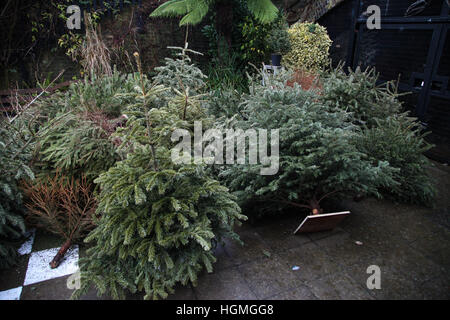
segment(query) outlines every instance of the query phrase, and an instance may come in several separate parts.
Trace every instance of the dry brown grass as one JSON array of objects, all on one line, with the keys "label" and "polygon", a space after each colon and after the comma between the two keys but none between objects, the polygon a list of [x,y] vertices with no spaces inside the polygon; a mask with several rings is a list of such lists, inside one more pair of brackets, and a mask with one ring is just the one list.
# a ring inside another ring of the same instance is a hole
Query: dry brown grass
[{"label": "dry brown grass", "polygon": [[84,69],[88,74],[91,72],[95,73],[98,76],[105,75],[112,76],[111,59],[111,55],[110,51],[103,40],[101,36],[100,26],[94,26],[91,18],[89,14],[85,15],[86,38],[83,44],[80,49],[80,54],[82,58],[81,63]]}]

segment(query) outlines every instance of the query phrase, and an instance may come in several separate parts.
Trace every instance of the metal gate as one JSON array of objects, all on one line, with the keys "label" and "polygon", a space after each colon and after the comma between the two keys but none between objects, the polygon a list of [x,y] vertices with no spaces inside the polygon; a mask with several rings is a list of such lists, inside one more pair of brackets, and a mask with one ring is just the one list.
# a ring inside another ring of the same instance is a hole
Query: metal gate
[{"label": "metal gate", "polygon": [[[450,35],[449,28],[450,24],[449,7],[446,0],[438,0],[418,1],[424,5],[422,11],[413,16],[404,17],[408,7],[416,1],[406,0],[356,0],[353,13],[354,17],[354,32],[350,44],[347,63],[354,68],[358,66],[364,67],[375,66],[380,75],[380,81],[399,79],[399,90],[412,93],[403,98],[405,107],[421,120],[427,130],[433,132],[426,138],[432,143],[436,145],[428,155],[437,160],[445,162],[450,162]],[[364,14],[368,6],[376,4],[381,8],[381,29],[368,30],[367,25],[367,18]]]}]

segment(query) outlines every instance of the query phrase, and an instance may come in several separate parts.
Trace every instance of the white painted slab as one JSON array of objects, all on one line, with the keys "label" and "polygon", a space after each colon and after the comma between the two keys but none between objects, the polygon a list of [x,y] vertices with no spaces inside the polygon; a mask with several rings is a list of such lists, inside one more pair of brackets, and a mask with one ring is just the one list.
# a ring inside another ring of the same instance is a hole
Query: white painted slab
[{"label": "white painted slab", "polygon": [[66,253],[64,259],[58,267],[52,270],[49,264],[60,248],[53,248],[32,253],[29,260],[28,267],[25,278],[24,285],[28,285],[52,279],[72,274],[78,270],[78,260],[79,256],[78,249],[78,244],[70,248]]},{"label": "white painted slab", "polygon": [[4,291],[0,291],[0,300],[20,300],[20,298],[22,290],[22,286],[20,287],[19,287],[11,289]]},{"label": "white painted slab", "polygon": [[18,250],[18,253],[21,255],[31,254],[33,243],[34,243],[35,235],[36,230],[35,229],[31,229],[33,230],[28,231],[26,235],[28,238],[22,245]]}]

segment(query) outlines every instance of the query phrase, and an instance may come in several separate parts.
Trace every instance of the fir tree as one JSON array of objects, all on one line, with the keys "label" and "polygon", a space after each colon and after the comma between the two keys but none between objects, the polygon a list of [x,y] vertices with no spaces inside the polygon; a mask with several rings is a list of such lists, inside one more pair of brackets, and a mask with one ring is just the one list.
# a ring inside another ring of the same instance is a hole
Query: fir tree
[{"label": "fir tree", "polygon": [[109,123],[110,121],[99,114],[97,117],[101,122],[84,118],[78,114],[71,112],[59,114],[43,126],[39,132],[39,146],[40,160],[37,164],[40,170],[41,175],[53,174],[57,171],[69,177],[77,177],[86,176],[91,182],[102,172],[112,166],[117,159],[115,152],[115,147],[112,141],[109,137],[114,130],[114,125]]},{"label": "fir tree", "polygon": [[269,204],[274,202],[279,208],[287,205],[310,210],[313,214],[322,213],[321,202],[331,196],[340,196],[354,192],[379,195],[379,187],[393,185],[392,175],[395,169],[390,168],[387,162],[380,161],[373,164],[364,153],[358,150],[352,140],[359,134],[359,128],[351,123],[351,114],[340,109],[330,110],[329,106],[320,102],[314,92],[304,91],[296,84],[292,87],[287,86],[285,80],[267,79],[267,87],[256,83],[251,86],[250,94],[243,96],[241,103],[242,120],[235,120],[233,127],[245,130],[250,128],[279,129],[279,172],[272,176],[259,175],[262,164],[254,165],[235,165],[224,169],[221,174],[230,188],[238,195],[242,202],[256,201]]},{"label": "fir tree", "polygon": [[154,79],[156,84],[163,85],[168,88],[173,88],[179,90],[183,90],[187,87],[193,94],[198,94],[205,90],[206,85],[205,81],[207,77],[197,66],[192,63],[192,59],[188,55],[188,53],[200,55],[202,54],[188,48],[188,43],[186,43],[184,48],[174,47],[167,47],[180,51],[176,53],[174,58],[165,58],[165,62],[164,66],[156,67],[154,70],[158,72]]},{"label": "fir tree", "polygon": [[115,149],[114,141],[110,137],[117,127],[125,121],[121,116],[122,100],[115,98],[118,93],[131,91],[134,84],[132,75],[125,76],[116,71],[110,76],[98,77],[94,74],[77,83],[72,84],[66,92],[59,92],[49,98],[38,102],[37,108],[41,123],[37,137],[38,139],[37,150],[39,154],[39,160],[36,165],[39,169],[41,175],[54,174],[57,169],[60,173],[69,177],[79,178],[83,175],[91,182],[102,172],[108,169],[118,158]]},{"label": "fir tree", "polygon": [[17,260],[17,248],[14,241],[21,237],[25,230],[25,226],[23,218],[22,195],[18,185],[21,179],[34,179],[34,174],[29,166],[32,156],[32,150],[33,144],[27,127],[20,117],[12,123],[7,119],[1,120],[0,127],[0,268],[6,268],[15,264]]},{"label": "fir tree", "polygon": [[[143,74],[138,60],[140,74],[135,77],[136,83],[133,92],[119,95],[118,99],[129,99],[129,111],[125,111],[129,119],[125,127],[118,130],[117,135],[121,141],[120,151],[124,160],[118,162],[95,181],[100,184],[99,206],[97,211],[101,217],[95,230],[86,238],[86,242],[94,242],[93,247],[89,249],[87,258],[81,261],[81,289],[75,292],[74,297],[78,297],[94,283],[100,295],[107,292],[114,298],[124,298],[126,291],[145,291],[145,299],[166,298],[177,283],[185,284],[197,282],[197,275],[204,267],[210,273],[215,259],[213,252],[214,245],[225,236],[239,240],[231,228],[240,219],[245,219],[231,194],[207,173],[203,164],[175,165],[171,159],[171,133],[176,127],[192,130],[193,120],[201,120],[206,117],[198,96],[190,96],[188,84],[197,82],[189,80],[179,87],[185,90],[168,90],[164,86],[152,83]],[[158,80],[169,71],[162,68]],[[186,59],[182,57],[177,63],[186,63]]]},{"label": "fir tree", "polygon": [[357,137],[355,141],[358,150],[366,154],[371,160],[373,164],[384,161],[397,170],[393,176],[396,184],[382,190],[383,195],[400,201],[428,205],[432,205],[436,192],[432,179],[428,173],[428,168],[433,165],[423,154],[432,147],[424,138],[426,134],[422,132],[420,123],[403,110],[402,104],[399,99],[402,94],[398,93],[396,83],[392,81],[379,85],[375,69],[362,70],[358,68],[354,71],[349,70],[348,75],[344,73],[341,66],[336,69],[322,75],[321,80],[323,87],[321,94],[318,98],[332,110],[344,110],[350,112],[352,122],[360,128],[362,134]]}]

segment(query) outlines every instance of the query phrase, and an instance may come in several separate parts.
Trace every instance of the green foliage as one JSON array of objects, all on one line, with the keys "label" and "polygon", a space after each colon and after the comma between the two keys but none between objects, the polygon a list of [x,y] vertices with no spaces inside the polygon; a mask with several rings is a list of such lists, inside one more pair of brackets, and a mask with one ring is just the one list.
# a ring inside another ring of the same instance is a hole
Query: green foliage
[{"label": "green foliage", "polygon": [[[201,22],[210,10],[219,1],[215,0],[169,0],[161,5],[151,13],[150,17],[173,17],[184,16],[180,21],[180,26],[187,25],[195,25]],[[267,23],[272,21],[277,18],[278,10],[274,4],[269,0],[245,0],[249,10],[256,19],[263,23]]]},{"label": "green foliage", "polygon": [[40,161],[38,165],[43,174],[55,173],[57,170],[69,177],[80,177],[84,174],[90,181],[94,180],[100,173],[112,166],[117,159],[115,152],[115,146],[109,138],[110,134],[114,131],[112,124],[108,124],[109,120],[102,117],[100,119],[105,122],[103,128],[100,123],[91,120],[81,118],[79,114],[69,112],[58,115],[41,128],[39,132],[40,156]]},{"label": "green foliage", "polygon": [[[27,8],[27,15],[31,22],[31,38],[33,43],[44,40],[46,38],[52,39],[56,38],[58,46],[66,50],[66,54],[75,59],[77,55],[85,37],[83,34],[67,29],[64,25],[69,17],[67,13],[67,8],[75,3],[70,0],[52,0],[43,2],[35,2],[28,6],[33,8]],[[109,12],[116,16],[119,12],[117,4],[113,2],[103,1],[103,7],[90,12],[94,25],[98,25],[99,21]],[[91,0],[80,0],[76,2],[85,8],[92,7],[95,1]],[[124,0],[124,3],[130,3],[130,0]]]},{"label": "green foliage", "polygon": [[395,183],[392,179],[392,175],[395,170],[390,168],[387,162],[380,161],[372,165],[364,153],[360,152],[352,141],[359,133],[358,128],[352,124],[350,114],[341,110],[330,111],[328,106],[317,101],[316,95],[312,92],[303,90],[296,84],[292,87],[286,86],[285,82],[272,81],[266,87],[256,84],[251,87],[250,94],[242,97],[242,108],[243,120],[236,120],[234,128],[248,129],[252,128],[279,129],[279,172],[274,175],[260,175],[261,165],[236,165],[226,169],[221,173],[231,190],[235,191],[242,202],[257,200],[295,206],[301,208],[316,209],[320,212],[320,201],[332,195],[336,196],[360,192],[379,196],[379,188],[390,186]]},{"label": "green foliage", "polygon": [[89,78],[85,77],[83,81],[72,84],[66,93],[68,110],[77,110],[77,112],[86,112],[91,113],[100,112],[110,117],[116,117],[121,115],[121,106],[119,101],[115,98],[115,94],[120,92],[129,90],[129,77],[123,75],[115,70],[111,76],[103,77],[99,77],[92,73]]},{"label": "green foliage", "polygon": [[[203,35],[209,40],[208,51],[209,61],[203,69],[208,78],[207,79],[207,85],[210,90],[225,90],[228,88],[233,88],[241,92],[247,91],[248,87],[245,62],[242,58],[241,52],[233,46],[230,51],[227,47],[226,41],[218,35],[214,25],[214,21],[215,17],[213,15],[211,24],[205,25],[202,29]],[[233,33],[238,35],[239,39],[241,35],[240,31],[236,33],[235,22],[233,22]],[[239,20],[238,17],[233,16],[234,19]]]},{"label": "green foliage", "polygon": [[158,73],[155,78],[155,82],[160,85],[163,85],[168,88],[173,88],[179,90],[183,90],[188,87],[191,92],[200,93],[205,89],[205,80],[207,77],[198,67],[193,64],[191,59],[186,53],[201,54],[195,51],[188,49],[186,45],[186,48],[168,47],[172,49],[182,49],[181,51],[176,53],[174,58],[165,58],[165,65],[154,69]]},{"label": "green foliage", "polygon": [[250,62],[258,67],[267,59],[270,53],[269,50],[269,44],[266,39],[268,34],[272,31],[272,24],[261,24],[259,23],[251,17],[247,15],[244,20],[239,27],[241,31],[240,48],[240,53],[242,58],[246,63]]},{"label": "green foliage", "polygon": [[18,187],[19,181],[23,179],[34,179],[34,175],[29,166],[32,156],[32,143],[28,142],[30,139],[25,123],[19,119],[10,124],[8,119],[2,119],[0,125],[0,269],[9,267],[16,263],[17,255],[17,249],[14,245],[14,241],[21,237],[26,228],[22,216],[23,211],[22,204],[22,194]]},{"label": "green foliage", "polygon": [[42,118],[49,120],[53,118],[60,112],[67,112],[71,111],[78,114],[95,113],[101,113],[111,118],[121,116],[121,102],[115,96],[117,93],[130,91],[133,84],[132,75],[123,75],[115,69],[111,76],[99,77],[93,73],[81,80],[73,83],[64,91],[58,91],[45,99],[41,99],[36,102],[36,108],[41,114]]},{"label": "green foliage", "polygon": [[[284,40],[289,41],[288,36],[283,39],[277,37],[275,29],[281,34],[286,27],[287,22],[281,13],[270,23],[263,23],[252,15],[245,0],[233,0],[233,13],[228,24],[227,22],[224,27],[227,31],[216,29],[218,21],[223,22],[220,13],[214,12],[209,16],[209,23],[202,28],[202,32],[209,41],[209,51],[208,49],[209,62],[204,70],[208,77],[208,84],[211,90],[224,89],[232,88],[242,92],[248,92],[248,79],[246,73],[255,74],[255,68],[248,63],[251,63],[259,68],[261,63],[270,59],[271,47],[277,50],[282,49],[288,44]],[[267,39],[269,34],[273,31],[273,41]],[[285,33],[280,36],[286,36]]]},{"label": "green foliage", "polygon": [[231,118],[240,114],[240,99],[241,93],[235,89],[226,87],[219,90],[212,91],[206,105],[209,114],[214,116],[217,118],[223,117],[227,118]]},{"label": "green foliage", "polygon": [[348,69],[348,75],[342,70],[342,66],[338,66],[336,69],[323,73],[321,78],[322,90],[320,99],[331,107],[347,111],[352,113],[353,122],[360,126],[365,125],[369,127],[378,126],[377,120],[381,120],[391,115],[401,113],[402,107],[398,99],[399,95],[396,86],[394,82],[388,82],[382,85],[377,85],[378,77],[374,69],[361,70],[359,67],[354,71]]},{"label": "green foliage", "polygon": [[37,106],[42,124],[39,129],[37,150],[40,156],[37,165],[44,175],[54,173],[58,170],[65,176],[79,178],[84,174],[91,182],[102,172],[108,169],[118,159],[113,141],[110,137],[116,127],[121,125],[123,118],[117,118],[121,113],[121,105],[124,101],[115,96],[122,92],[131,91],[134,85],[133,75],[125,76],[116,71],[110,76],[98,77],[94,74],[82,81],[74,83],[64,92],[59,92],[49,98],[39,101]]},{"label": "green foliage", "polygon": [[270,54],[284,54],[289,51],[291,47],[290,38],[288,31],[289,26],[284,15],[280,12],[276,18],[272,23],[262,24],[256,20],[249,16],[245,16],[242,23],[238,26],[241,31],[240,48],[242,59],[248,64],[249,62],[259,67],[262,62],[266,61],[270,58]]},{"label": "green foliage", "polygon": [[247,5],[249,10],[255,18],[259,20],[262,23],[269,23],[273,21],[277,18],[279,12],[275,5],[269,0],[247,0]]},{"label": "green foliage", "polygon": [[329,37],[325,28],[317,24],[307,23],[296,23],[290,27],[288,31],[290,36],[291,50],[283,56],[282,62],[284,66],[294,69],[313,70],[315,71],[324,69],[329,63],[329,49],[332,42]]},{"label": "green foliage", "polygon": [[213,58],[206,68],[207,80],[207,84],[209,91],[225,91],[229,89],[236,90],[239,92],[248,92],[248,79],[245,68],[238,68],[242,63],[240,60],[239,56],[235,51],[230,54],[224,53],[221,59]]},{"label": "green foliage", "polygon": [[367,154],[371,158],[372,162],[383,161],[389,162],[390,166],[399,169],[394,174],[394,179],[398,184],[390,186],[390,188],[383,190],[383,194],[400,201],[418,204],[432,205],[436,194],[436,190],[430,176],[428,175],[427,170],[431,165],[430,161],[424,156],[424,152],[432,148],[424,139],[424,135],[418,126],[416,119],[407,117],[406,115],[393,115],[382,121],[377,121],[378,125],[371,128],[366,128],[361,136],[357,137],[356,142],[358,150]]},{"label": "green foliage", "polygon": [[[209,122],[200,102],[202,96],[190,94],[189,88],[197,88],[204,77],[195,73],[196,79],[191,79],[188,74],[179,74],[177,70],[192,70],[184,48],[178,61],[168,60],[166,65],[158,69],[159,73],[156,77],[156,82],[152,83],[144,76],[137,77],[134,92],[120,94],[118,98],[130,99],[126,113],[129,117],[126,126],[116,132],[122,143],[120,149],[124,157],[95,181],[101,185],[98,212],[101,216],[96,229],[87,237],[86,242],[94,242],[94,246],[88,251],[88,257],[81,261],[81,289],[75,292],[74,297],[80,297],[93,283],[101,294],[108,292],[115,298],[124,298],[126,289],[132,292],[145,291],[145,299],[166,298],[176,284],[196,283],[198,273],[204,268],[211,273],[214,260],[213,250],[215,243],[225,236],[238,239],[232,228],[237,219],[245,219],[231,194],[207,173],[203,164],[176,165],[171,159],[171,135],[174,128],[181,128],[193,133],[193,120]],[[166,89],[161,83],[174,85],[173,90]]]},{"label": "green foliage", "polygon": [[341,66],[336,69],[323,74],[321,80],[323,87],[320,97],[321,101],[333,109],[345,110],[351,113],[352,122],[361,128],[362,134],[356,140],[358,150],[368,155],[374,164],[380,161],[388,162],[390,166],[398,170],[393,177],[397,183],[383,190],[383,194],[400,201],[427,205],[431,205],[436,194],[436,190],[426,170],[431,166],[430,161],[422,154],[432,147],[424,140],[424,136],[420,129],[420,125],[417,120],[401,113],[403,108],[398,98],[400,95],[394,82],[388,82],[377,86],[377,75],[374,69],[361,70],[357,68],[354,72],[350,70],[348,76],[343,72]]},{"label": "green foliage", "polygon": [[288,52],[291,48],[290,36],[288,32],[289,26],[285,18],[286,17],[282,17],[275,23],[274,23],[267,37],[268,48],[270,49],[272,53],[276,53],[282,55]]},{"label": "green foliage", "polygon": [[183,16],[180,22],[180,26],[185,25],[195,25],[201,22],[208,12],[215,1],[213,0],[170,0],[160,5],[160,6],[150,14],[151,17],[174,17]]}]

